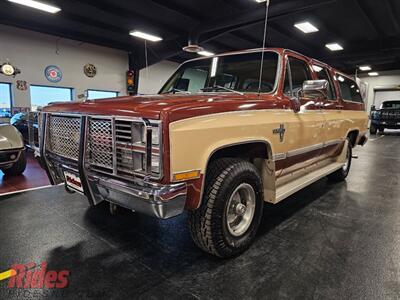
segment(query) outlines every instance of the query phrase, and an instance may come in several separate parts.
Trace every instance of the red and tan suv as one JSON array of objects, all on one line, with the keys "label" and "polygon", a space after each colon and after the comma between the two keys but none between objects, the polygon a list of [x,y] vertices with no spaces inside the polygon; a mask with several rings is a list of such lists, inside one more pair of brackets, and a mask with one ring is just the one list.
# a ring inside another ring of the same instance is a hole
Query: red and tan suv
[{"label": "red and tan suv", "polygon": [[320,62],[291,51],[282,49],[265,49],[262,75],[260,71],[261,48],[188,61],[177,70],[157,95],[130,97],[73,103],[52,104],[44,109],[42,128],[41,155],[47,166],[48,174],[53,184],[65,182],[67,189],[85,194],[92,205],[105,201],[139,212],[166,219],[188,211],[190,227],[195,243],[206,252],[222,257],[231,257],[244,251],[252,242],[262,217],[263,202],[276,203],[325,176],[333,180],[344,180],[349,173],[353,147],[365,144],[368,118],[357,84],[352,78]]}]

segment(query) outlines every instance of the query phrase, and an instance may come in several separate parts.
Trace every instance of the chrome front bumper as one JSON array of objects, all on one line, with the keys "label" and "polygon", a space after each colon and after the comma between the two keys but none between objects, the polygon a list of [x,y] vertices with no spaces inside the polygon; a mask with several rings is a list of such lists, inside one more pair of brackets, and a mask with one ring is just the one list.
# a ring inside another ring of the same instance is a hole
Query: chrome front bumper
[{"label": "chrome front bumper", "polygon": [[[0,167],[3,168],[7,168],[12,167],[13,164],[17,162],[21,154],[21,152],[25,149],[23,148],[20,148],[16,149],[4,150],[0,151]],[[11,159],[10,155],[15,155],[15,159]]]},{"label": "chrome front bumper", "polygon": [[187,187],[185,183],[179,184],[164,185],[151,183],[146,183],[143,181],[139,181],[132,183],[128,183],[118,180],[90,175],[87,177],[90,189],[93,194],[94,198],[111,202],[126,208],[132,210],[162,219],[170,218],[178,215],[182,213],[184,209],[187,196]]},{"label": "chrome front bumper", "polygon": [[135,177],[127,180],[112,175],[108,176],[90,168],[86,162],[86,146],[87,142],[86,125],[86,117],[81,117],[81,123],[79,144],[78,159],[64,158],[49,151],[47,151],[46,146],[47,129],[46,125],[47,119],[47,114],[43,114],[42,121],[41,145],[40,149],[41,153],[41,158],[49,178],[52,184],[56,184],[65,183],[64,172],[68,171],[79,176],[84,193],[91,205],[95,205],[103,201],[114,203],[123,207],[155,217],[165,219],[173,217],[182,213],[184,209],[187,197],[187,188],[186,183],[164,185],[151,182],[151,175],[144,178]]}]

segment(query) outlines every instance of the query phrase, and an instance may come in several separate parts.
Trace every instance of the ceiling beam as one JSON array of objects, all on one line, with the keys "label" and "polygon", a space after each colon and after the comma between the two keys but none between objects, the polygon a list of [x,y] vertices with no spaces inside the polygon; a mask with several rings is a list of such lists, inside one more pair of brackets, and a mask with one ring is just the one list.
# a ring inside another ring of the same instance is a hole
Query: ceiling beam
[{"label": "ceiling beam", "polygon": [[[213,39],[224,33],[234,31],[240,28],[244,28],[264,21],[265,17],[265,9],[262,9],[263,6],[259,5],[256,9],[248,10],[243,13],[225,16],[226,17],[199,24],[191,33],[189,39],[192,43],[204,42],[208,40]],[[270,7],[269,14],[269,20],[271,21],[297,13],[311,10],[329,4],[335,3],[338,0],[310,0],[306,1],[292,0],[293,1],[278,2]],[[202,36],[206,36],[203,39]]]},{"label": "ceiling beam", "polygon": [[377,37],[381,34],[377,27],[375,26],[373,21],[363,4],[362,4],[360,0],[352,0],[359,12],[362,17],[367,24],[371,31],[374,33],[375,37]]}]

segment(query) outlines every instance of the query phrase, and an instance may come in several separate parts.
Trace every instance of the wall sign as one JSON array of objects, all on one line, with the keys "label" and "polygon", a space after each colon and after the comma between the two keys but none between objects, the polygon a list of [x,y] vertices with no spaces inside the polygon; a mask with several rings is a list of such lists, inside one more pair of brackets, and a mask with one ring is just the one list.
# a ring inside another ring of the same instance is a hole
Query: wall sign
[{"label": "wall sign", "polygon": [[97,68],[92,64],[89,63],[84,66],[84,74],[88,77],[92,78],[96,76],[97,72]]},{"label": "wall sign", "polygon": [[10,64],[9,63],[5,63],[0,66],[0,73],[5,75],[8,76],[14,76],[21,73],[21,71]]},{"label": "wall sign", "polygon": [[23,80],[17,80],[17,83],[16,81],[17,85],[16,86],[18,90],[25,91],[27,90],[27,82]]},{"label": "wall sign", "polygon": [[61,69],[56,66],[52,65],[45,67],[45,76],[47,80],[53,83],[56,83],[61,81],[63,75]]}]

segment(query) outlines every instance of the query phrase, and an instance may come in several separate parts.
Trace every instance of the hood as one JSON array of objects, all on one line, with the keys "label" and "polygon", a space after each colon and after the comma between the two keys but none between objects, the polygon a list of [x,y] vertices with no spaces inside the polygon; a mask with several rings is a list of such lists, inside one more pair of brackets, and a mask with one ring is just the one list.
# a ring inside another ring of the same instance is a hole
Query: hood
[{"label": "hood", "polygon": [[243,95],[231,93],[201,93],[197,94],[184,95],[180,94],[143,96],[129,96],[107,99],[95,100],[91,100],[83,102],[69,102],[55,103],[45,107],[42,111],[49,112],[85,114],[143,117],[150,119],[160,119],[163,114],[168,115],[170,121],[196,116],[214,113],[241,110],[269,108],[278,108],[280,99],[271,95],[263,95],[261,100],[258,94],[247,94]]},{"label": "hood", "polygon": [[15,149],[24,147],[24,143],[21,135],[17,129],[13,126],[9,124],[0,124],[0,151],[5,150]]}]

